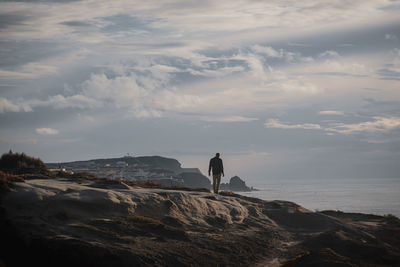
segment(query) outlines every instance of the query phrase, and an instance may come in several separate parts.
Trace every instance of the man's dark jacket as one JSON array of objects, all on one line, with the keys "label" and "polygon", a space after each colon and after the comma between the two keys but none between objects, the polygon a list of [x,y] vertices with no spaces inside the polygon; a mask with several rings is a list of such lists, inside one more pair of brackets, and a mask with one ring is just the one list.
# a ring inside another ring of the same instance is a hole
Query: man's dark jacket
[{"label": "man's dark jacket", "polygon": [[215,157],[211,159],[209,165],[209,174],[212,168],[212,174],[219,174],[224,173],[223,166],[223,164],[222,159],[218,158],[219,157]]}]

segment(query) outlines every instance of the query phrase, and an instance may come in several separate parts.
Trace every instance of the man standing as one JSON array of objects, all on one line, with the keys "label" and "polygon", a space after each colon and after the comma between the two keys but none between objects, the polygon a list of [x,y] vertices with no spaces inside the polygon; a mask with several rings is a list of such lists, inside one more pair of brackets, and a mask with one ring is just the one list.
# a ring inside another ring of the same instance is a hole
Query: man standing
[{"label": "man standing", "polygon": [[218,191],[221,179],[221,175],[224,176],[224,172],[222,159],[220,159],[220,153],[216,153],[216,156],[210,160],[208,173],[209,177],[211,174],[211,170],[212,168],[213,178],[213,187],[214,193],[218,194]]}]

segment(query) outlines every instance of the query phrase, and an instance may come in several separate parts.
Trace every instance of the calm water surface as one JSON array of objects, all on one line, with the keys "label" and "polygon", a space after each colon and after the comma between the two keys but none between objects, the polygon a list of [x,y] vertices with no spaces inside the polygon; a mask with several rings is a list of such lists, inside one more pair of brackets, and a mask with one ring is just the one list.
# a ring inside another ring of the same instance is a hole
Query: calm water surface
[{"label": "calm water surface", "polygon": [[294,202],[310,210],[338,210],[346,212],[356,212],[376,214],[381,215],[392,214],[400,218],[400,178],[352,179],[342,179],[279,179],[271,179],[261,183],[256,183],[251,185],[260,190],[240,194],[267,200],[285,200]]}]

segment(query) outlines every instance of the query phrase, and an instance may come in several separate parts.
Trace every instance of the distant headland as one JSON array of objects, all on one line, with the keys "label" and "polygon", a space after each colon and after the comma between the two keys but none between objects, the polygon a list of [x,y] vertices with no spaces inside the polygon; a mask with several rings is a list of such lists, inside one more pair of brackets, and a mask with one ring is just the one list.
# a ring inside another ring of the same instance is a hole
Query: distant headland
[{"label": "distant headland", "polygon": [[[87,172],[101,178],[106,178],[114,180],[139,181],[154,181],[166,186],[176,186],[192,188],[204,188],[211,189],[211,184],[210,179],[203,175],[198,168],[182,168],[180,162],[176,159],[159,156],[139,156],[135,157],[129,156],[124,157],[103,159],[96,159],[81,161],[54,163],[44,163],[51,172],[57,172],[61,171],[73,173],[80,172]],[[233,176],[228,183],[222,183],[220,190],[243,192],[252,190],[252,188],[247,186],[245,182],[238,176]]]}]

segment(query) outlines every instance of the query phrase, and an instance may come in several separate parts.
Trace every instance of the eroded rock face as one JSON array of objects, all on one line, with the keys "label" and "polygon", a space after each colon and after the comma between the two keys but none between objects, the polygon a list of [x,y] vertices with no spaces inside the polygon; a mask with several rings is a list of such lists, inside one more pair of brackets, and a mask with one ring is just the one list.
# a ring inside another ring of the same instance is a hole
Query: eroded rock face
[{"label": "eroded rock face", "polygon": [[[87,181],[78,183],[73,181],[56,179],[52,180],[31,180],[24,183],[15,183],[13,192],[6,193],[2,199],[1,233],[3,238],[1,259],[9,266],[27,264],[50,264],[56,266],[225,266],[274,265],[300,266],[304,263],[325,263],[331,261],[353,264],[372,263],[379,266],[400,264],[399,240],[392,237],[400,234],[400,224],[398,219],[367,215],[356,215],[334,212],[312,212],[292,202],[280,201],[265,201],[229,193],[220,195],[204,192],[191,192],[156,189],[133,188],[125,184],[111,184]],[[363,249],[380,251],[367,257],[358,256]],[[27,257],[11,256],[16,251]],[[351,250],[343,249],[350,244]]]}]

